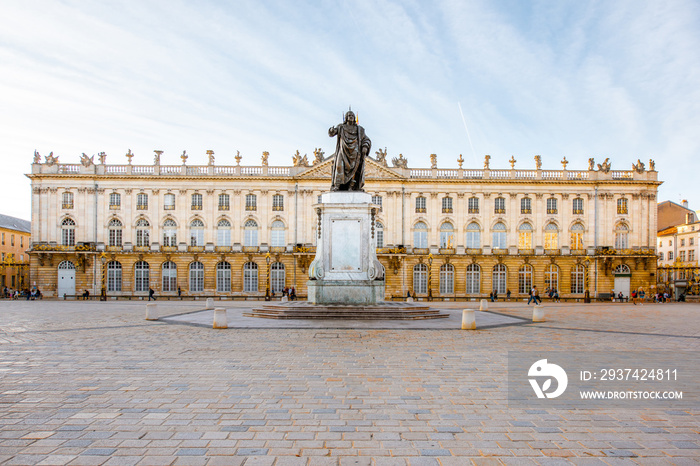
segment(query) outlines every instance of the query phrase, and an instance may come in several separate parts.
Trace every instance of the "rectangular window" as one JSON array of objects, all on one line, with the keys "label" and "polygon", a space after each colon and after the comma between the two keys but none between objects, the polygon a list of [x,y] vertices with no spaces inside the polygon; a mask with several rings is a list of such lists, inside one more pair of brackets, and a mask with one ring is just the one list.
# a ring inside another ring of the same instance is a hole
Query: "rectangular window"
[{"label": "rectangular window", "polygon": [[680,241],[680,245],[681,247],[685,246],[685,239],[681,239]]},{"label": "rectangular window", "polygon": [[284,209],[284,196],[279,194],[275,194],[274,196],[273,194],[273,206],[272,210],[275,211],[283,211]]},{"label": "rectangular window", "polygon": [[479,199],[475,197],[471,197],[468,201],[468,213],[473,214],[478,214],[479,212]]},{"label": "rectangular window", "polygon": [[692,238],[689,238],[689,246],[693,246],[694,244],[694,238],[690,237]]},{"label": "rectangular window", "polygon": [[583,206],[583,199],[581,198],[574,198],[572,204],[572,213],[575,215],[581,215],[584,213]]},{"label": "rectangular window", "polygon": [[115,210],[116,210],[120,209],[121,203],[121,195],[118,193],[110,193],[109,202],[109,208]]},{"label": "rectangular window", "polygon": [[5,234],[3,231],[2,236],[2,245],[6,244],[5,243]]},{"label": "rectangular window", "polygon": [[230,198],[228,194],[220,194],[218,198],[218,210],[222,211],[226,211],[230,209]]},{"label": "rectangular window", "polygon": [[686,255],[686,251],[679,251],[679,261],[684,262],[685,262]]},{"label": "rectangular window", "polygon": [[247,194],[245,198],[246,200],[246,211],[256,211],[257,209],[257,198],[255,194]]},{"label": "rectangular window", "polygon": [[558,213],[557,204],[557,199],[555,198],[548,198],[547,201],[547,214],[556,214]]},{"label": "rectangular window", "polygon": [[194,193],[191,197],[192,202],[191,207],[192,210],[202,210],[203,201],[203,197],[202,195],[198,193]]},{"label": "rectangular window", "polygon": [[137,195],[137,210],[147,210],[148,208],[148,195],[144,193],[140,193],[138,194]]},{"label": "rectangular window", "polygon": [[379,206],[379,210],[382,211],[382,196],[376,195],[374,196],[372,196],[372,203],[377,205]]},{"label": "rectangular window", "polygon": [[531,199],[526,197],[521,199],[521,214],[530,214],[532,213],[531,206]]},{"label": "rectangular window", "polygon": [[625,198],[621,198],[617,200],[617,213],[620,214],[628,214],[628,206],[627,199]]},{"label": "rectangular window", "polygon": [[15,236],[13,233],[11,236],[11,246],[14,246],[15,244]]},{"label": "rectangular window", "polygon": [[62,209],[72,209],[74,206],[74,198],[73,193],[68,192],[64,192],[63,195]]},{"label": "rectangular window", "polygon": [[421,196],[420,196],[416,198],[415,212],[418,213],[425,213],[426,211],[426,198]]},{"label": "rectangular window", "polygon": [[[23,236],[21,236],[20,239],[20,247],[24,247],[23,242]],[[692,241],[692,239],[690,240]],[[692,242],[691,243],[692,246]]]},{"label": "rectangular window", "polygon": [[500,197],[495,199],[494,206],[494,213],[497,214],[505,214],[506,210],[505,205],[505,198]]},{"label": "rectangular window", "polygon": [[506,231],[493,231],[492,234],[492,248],[499,249],[506,249]]},{"label": "rectangular window", "polygon": [[174,210],[175,208],[175,194],[165,194],[164,201],[164,210]]},{"label": "rectangular window", "polygon": [[674,256],[673,251],[669,251],[668,254],[668,260],[671,261],[672,261]]},{"label": "rectangular window", "polygon": [[453,212],[452,199],[453,198],[447,197],[446,197],[442,199],[442,213],[451,213]]},{"label": "rectangular window", "polygon": [[694,261],[695,259],[695,250],[692,250],[688,251],[688,261]]}]

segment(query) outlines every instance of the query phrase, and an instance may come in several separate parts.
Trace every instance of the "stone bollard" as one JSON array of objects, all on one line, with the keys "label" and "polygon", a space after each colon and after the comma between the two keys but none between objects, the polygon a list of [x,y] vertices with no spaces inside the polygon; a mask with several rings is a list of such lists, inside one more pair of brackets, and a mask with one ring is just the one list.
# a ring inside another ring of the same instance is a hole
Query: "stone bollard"
[{"label": "stone bollard", "polygon": [[155,303],[147,303],[146,308],[146,315],[145,319],[148,320],[158,320],[157,309],[157,304]]},{"label": "stone bollard", "polygon": [[225,308],[216,308],[214,311],[213,329],[224,329],[228,328],[227,321],[227,313]]},{"label": "stone bollard", "polygon": [[480,311],[484,311],[488,310],[488,302],[485,298],[480,301],[480,305],[479,309]]},{"label": "stone bollard", "polygon": [[462,316],[462,327],[461,325],[462,330],[476,330],[475,310],[471,309],[464,309]]},{"label": "stone bollard", "polygon": [[407,297],[406,302],[408,303],[412,303],[414,302],[414,298],[412,297]]},{"label": "stone bollard", "polygon": [[205,309],[208,310],[214,309],[213,298],[207,298],[206,300],[206,304]]},{"label": "stone bollard", "polygon": [[281,302],[288,302],[289,300],[288,296],[284,295],[283,297],[282,295]]},{"label": "stone bollard", "polygon": [[534,309],[533,310],[533,319],[532,317],[533,322],[544,322],[545,320],[545,313],[543,307],[540,305],[535,305]]}]

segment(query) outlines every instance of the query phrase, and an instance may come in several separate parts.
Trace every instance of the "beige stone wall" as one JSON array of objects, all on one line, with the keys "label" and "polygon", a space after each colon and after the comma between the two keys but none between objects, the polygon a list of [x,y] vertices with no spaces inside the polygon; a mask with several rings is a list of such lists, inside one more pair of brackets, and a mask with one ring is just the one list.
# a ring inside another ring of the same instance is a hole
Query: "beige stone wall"
[{"label": "beige stone wall", "polygon": [[[260,266],[259,293],[264,293],[265,254],[270,250],[271,224],[278,219],[285,225],[285,247],[272,253],[273,259],[285,263],[288,286],[295,286],[299,295],[306,294],[306,266],[314,252],[294,253],[295,246],[315,247],[317,218],[313,207],[319,195],[329,189],[330,160],[313,167],[204,167],[126,166],[32,165],[33,194],[32,230],[34,241],[32,265],[38,285],[45,290],[55,289],[56,269],[61,257],[79,264],[75,290],[89,289],[91,293],[99,292],[101,277],[99,255],[104,251],[109,259],[122,263],[122,294],[133,294],[133,266],[139,258],[151,264],[151,285],[160,293],[160,265],[169,258],[178,265],[178,285],[189,295],[188,266],[195,258],[205,265],[205,295],[216,294],[216,264],[223,258],[232,265],[232,294],[243,294],[242,264],[251,260]],[[434,256],[433,295],[439,295],[439,265],[448,260],[455,268],[455,296],[464,296],[466,267],[474,261],[481,266],[481,295],[488,295],[491,288],[491,270],[499,259],[508,267],[508,286],[515,295],[518,285],[518,270],[526,261],[534,267],[534,282],[544,292],[544,269],[552,263],[559,267],[559,289],[561,295],[569,295],[570,268],[587,259],[591,262],[590,292],[609,290],[612,282],[611,267],[603,268],[603,256],[613,254],[600,248],[613,248],[616,227],[624,223],[629,229],[629,250],[614,251],[613,260],[633,268],[632,283],[648,284],[654,282],[654,263],[656,239],[656,172],[608,172],[591,171],[414,169],[386,168],[371,160],[367,164],[366,192],[381,197],[382,207],[376,218],[383,226],[385,248],[378,252],[387,269],[387,296],[404,296],[413,287],[413,267],[421,258],[426,264],[429,252]],[[74,220],[76,243],[89,243],[84,252],[61,246],[61,223],[67,218]],[[507,255],[496,255],[491,249],[492,227],[499,221],[507,226]],[[217,250],[217,223],[224,218],[231,223],[231,250]],[[177,223],[177,246],[168,252],[163,249],[163,223],[169,218]],[[414,226],[420,221],[428,225],[427,250],[413,251]],[[466,228],[473,221],[481,227],[481,249],[466,250]],[[150,223],[150,247],[136,248],[136,223],[141,218]],[[584,251],[570,251],[570,228],[577,222],[584,226]],[[196,219],[204,223],[204,245],[196,248],[189,247],[190,225]],[[518,231],[523,222],[532,225],[532,250],[518,250]],[[245,223],[253,219],[257,225],[258,248],[244,249]],[[447,222],[453,226],[454,240],[449,251],[439,249],[440,227]],[[109,247],[109,221],[116,219],[122,223],[122,246]],[[558,226],[558,249],[544,251],[545,228],[549,223]],[[224,211],[217,206],[220,193],[230,195],[230,207]],[[272,210],[273,195],[284,196],[284,210]],[[506,213],[494,213],[495,198],[505,198]],[[165,194],[175,194],[175,209],[165,210]],[[148,194],[148,208],[137,209],[137,195]],[[248,194],[255,194],[258,203],[253,211],[245,207]],[[427,198],[425,212],[416,212],[416,200],[420,196]],[[192,208],[192,194],[202,194],[202,209]],[[468,212],[469,198],[478,198],[479,212]],[[529,197],[532,211],[521,213],[521,200]],[[66,206],[62,202],[64,192],[73,193],[74,204]],[[583,212],[572,212],[574,199],[583,199]],[[618,212],[617,203],[622,198],[627,200],[628,212]],[[120,194],[120,206],[110,206],[110,194]],[[556,199],[557,211],[547,212],[547,199]],[[452,198],[452,211],[443,211],[443,198]],[[406,250],[390,252],[401,245]]]}]

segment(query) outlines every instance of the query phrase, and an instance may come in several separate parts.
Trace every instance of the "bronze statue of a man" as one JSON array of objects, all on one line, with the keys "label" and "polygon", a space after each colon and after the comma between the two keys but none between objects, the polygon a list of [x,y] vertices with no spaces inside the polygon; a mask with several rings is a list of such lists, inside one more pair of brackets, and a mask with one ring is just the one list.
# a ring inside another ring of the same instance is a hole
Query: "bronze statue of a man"
[{"label": "bronze statue of a man", "polygon": [[337,136],[337,143],[332,172],[331,191],[363,191],[364,181],[364,164],[365,158],[369,153],[371,146],[371,141],[366,135],[363,127],[357,124],[355,114],[350,110],[345,115],[345,123],[329,128],[329,137]]}]

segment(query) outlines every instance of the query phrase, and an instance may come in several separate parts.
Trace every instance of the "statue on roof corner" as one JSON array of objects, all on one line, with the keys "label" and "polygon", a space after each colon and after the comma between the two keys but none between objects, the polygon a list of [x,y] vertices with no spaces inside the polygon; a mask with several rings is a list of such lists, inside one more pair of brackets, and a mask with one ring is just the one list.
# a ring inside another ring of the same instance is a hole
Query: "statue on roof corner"
[{"label": "statue on roof corner", "polygon": [[337,136],[336,150],[333,157],[332,180],[331,191],[363,191],[364,181],[364,162],[371,148],[371,140],[366,136],[364,128],[358,124],[354,113],[350,109],[345,115],[343,123],[329,129],[329,137]]}]

